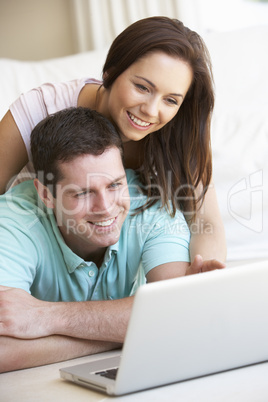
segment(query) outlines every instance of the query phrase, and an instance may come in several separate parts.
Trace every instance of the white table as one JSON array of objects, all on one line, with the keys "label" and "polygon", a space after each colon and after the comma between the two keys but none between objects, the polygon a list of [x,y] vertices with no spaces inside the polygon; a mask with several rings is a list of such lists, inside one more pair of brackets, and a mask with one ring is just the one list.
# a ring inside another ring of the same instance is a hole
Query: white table
[{"label": "white table", "polygon": [[[0,374],[0,402],[41,402],[45,401],[54,402],[81,402],[85,401],[90,402],[104,401],[123,402],[177,402],[181,401],[194,402],[268,402],[268,362],[254,365],[208,376],[137,393],[119,397],[108,397],[104,395],[66,381],[60,378],[59,373],[59,368],[74,364],[87,362],[96,358],[94,355],[64,362],[40,367]],[[103,354],[109,356],[113,356],[114,351]]]},{"label": "white table", "polygon": [[[124,402],[240,402],[268,402],[268,362],[262,363],[203,377],[129,395],[118,397],[108,397],[103,394],[84,388],[61,379],[59,373],[59,368],[87,362],[97,358],[93,355],[59,363],[39,367],[0,374],[0,402],[41,402],[45,401],[54,402],[95,402],[99,401]],[[103,356],[113,356],[117,351],[103,353]],[[233,267],[242,263],[233,262],[228,264],[229,267]]]}]

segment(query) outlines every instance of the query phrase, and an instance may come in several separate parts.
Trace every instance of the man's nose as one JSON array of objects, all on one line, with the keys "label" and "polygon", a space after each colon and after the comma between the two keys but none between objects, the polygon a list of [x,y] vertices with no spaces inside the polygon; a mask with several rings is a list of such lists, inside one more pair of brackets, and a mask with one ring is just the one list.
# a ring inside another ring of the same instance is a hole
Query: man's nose
[{"label": "man's nose", "polygon": [[111,211],[114,201],[108,194],[104,193],[100,193],[94,197],[94,201],[92,207],[92,212],[98,214],[103,214]]}]

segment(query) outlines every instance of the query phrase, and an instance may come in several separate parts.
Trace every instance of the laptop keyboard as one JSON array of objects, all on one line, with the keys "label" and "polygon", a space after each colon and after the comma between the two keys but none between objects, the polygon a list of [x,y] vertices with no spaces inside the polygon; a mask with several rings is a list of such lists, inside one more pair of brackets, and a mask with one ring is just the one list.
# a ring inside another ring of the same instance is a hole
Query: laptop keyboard
[{"label": "laptop keyboard", "polygon": [[114,369],[110,369],[103,371],[97,372],[94,374],[98,375],[114,380],[116,379],[116,375],[118,370],[118,368],[112,368]]}]

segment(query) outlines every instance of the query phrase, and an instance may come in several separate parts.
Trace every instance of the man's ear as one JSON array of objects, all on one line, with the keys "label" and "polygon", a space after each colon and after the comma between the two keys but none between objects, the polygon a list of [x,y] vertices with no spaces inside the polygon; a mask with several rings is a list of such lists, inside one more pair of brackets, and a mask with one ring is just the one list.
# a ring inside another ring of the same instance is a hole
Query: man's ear
[{"label": "man's ear", "polygon": [[39,197],[43,202],[46,206],[48,208],[49,208],[53,209],[55,205],[53,196],[49,189],[44,185],[36,178],[34,180],[34,185],[38,193]]}]

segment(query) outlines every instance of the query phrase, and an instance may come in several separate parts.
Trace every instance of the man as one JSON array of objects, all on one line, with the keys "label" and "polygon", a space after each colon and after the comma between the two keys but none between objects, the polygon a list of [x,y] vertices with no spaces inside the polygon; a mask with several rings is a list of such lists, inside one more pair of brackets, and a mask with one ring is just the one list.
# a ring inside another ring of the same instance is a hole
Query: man
[{"label": "man", "polygon": [[136,210],[146,202],[139,189],[137,178],[133,171],[125,172],[122,161],[122,145],[119,135],[108,121],[97,113],[83,108],[76,108],[59,112],[47,118],[36,126],[32,133],[31,144],[34,165],[37,175],[35,179],[19,184],[0,198],[0,319],[0,372],[41,365],[120,347],[124,339],[136,288],[143,283],[176,277],[199,271],[198,261],[189,267],[189,231],[181,213],[172,219],[158,204],[138,214]]}]

